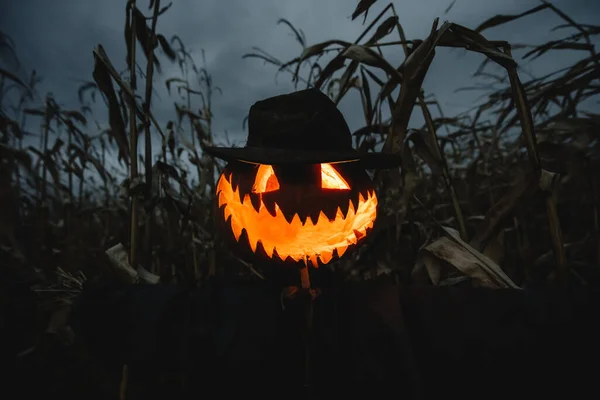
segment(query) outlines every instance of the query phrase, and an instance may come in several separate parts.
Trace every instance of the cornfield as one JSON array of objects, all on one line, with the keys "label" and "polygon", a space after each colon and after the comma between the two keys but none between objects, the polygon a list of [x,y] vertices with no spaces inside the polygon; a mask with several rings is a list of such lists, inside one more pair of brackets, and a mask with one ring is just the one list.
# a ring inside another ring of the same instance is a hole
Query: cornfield
[{"label": "cornfield", "polygon": [[[600,25],[580,25],[548,1],[518,15],[497,15],[471,28],[436,19],[424,39],[408,39],[392,2],[368,23],[360,37],[308,44],[303,32],[284,19],[278,22],[291,30],[301,48],[296,58],[282,61],[259,46],[242,56],[272,65],[274,73],[286,72],[298,88],[317,87],[338,103],[351,94],[361,100],[365,126],[352,133],[356,149],[402,153],[403,164],[399,170],[373,172],[381,204],[376,227],[359,250],[332,266],[341,280],[388,280],[408,285],[471,286],[501,288],[596,285],[600,278],[600,176],[600,115],[588,107],[599,103],[600,59],[594,44]],[[0,206],[3,214],[0,223],[0,330],[4,332],[2,359],[16,360],[15,372],[38,376],[44,394],[59,394],[67,385],[97,386],[99,398],[115,398],[111,379],[96,371],[68,325],[68,311],[88,280],[199,287],[212,278],[262,280],[260,268],[233,257],[221,240],[213,222],[215,182],[225,164],[203,155],[203,146],[229,141],[226,136],[213,130],[212,95],[221,94],[204,63],[197,63],[177,35],[169,39],[157,31],[157,22],[170,6],[151,0],[148,17],[137,0],[127,1],[125,26],[126,66],[117,66],[100,44],[92,51],[95,63],[90,80],[78,88],[80,105],[65,109],[52,94],[40,95],[41,79],[34,70],[26,81],[17,70],[0,67]],[[482,54],[474,75],[490,88],[470,110],[455,116],[446,115],[434,96],[421,88],[438,47],[458,48]],[[535,13],[553,13],[562,19],[563,39],[535,45],[515,44],[485,38],[486,30]],[[522,81],[518,61],[541,58],[562,51],[578,52],[579,58],[572,66]],[[163,84],[175,97],[173,119],[161,125],[152,113],[154,86]],[[109,117],[109,127],[93,126],[92,103],[105,103]],[[375,0],[361,0],[352,16],[358,24]],[[4,57],[18,59],[11,38],[0,32],[0,45],[11,50]],[[159,73],[164,62],[177,64],[181,75],[165,77]],[[400,66],[386,60],[383,50],[405,55]],[[412,113],[421,113],[425,122],[424,126],[408,128]],[[25,131],[32,121],[39,124],[39,132]],[[161,148],[152,149],[153,138],[160,138]],[[118,160],[118,168],[110,168],[111,160]]]}]

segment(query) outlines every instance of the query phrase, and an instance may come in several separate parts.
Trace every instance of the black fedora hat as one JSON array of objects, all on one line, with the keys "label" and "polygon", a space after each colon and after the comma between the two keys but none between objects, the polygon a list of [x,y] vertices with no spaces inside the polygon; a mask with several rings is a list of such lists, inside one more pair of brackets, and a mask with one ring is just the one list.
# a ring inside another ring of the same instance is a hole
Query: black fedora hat
[{"label": "black fedora hat", "polygon": [[257,164],[286,165],[294,165],[328,163],[357,162],[366,169],[389,168],[400,165],[400,156],[387,153],[361,152],[352,148],[352,135],[342,114],[331,99],[319,90],[313,88],[268,98],[255,103],[250,109],[248,119],[248,139],[245,147],[205,147],[204,150],[210,155],[228,161],[238,161]]}]

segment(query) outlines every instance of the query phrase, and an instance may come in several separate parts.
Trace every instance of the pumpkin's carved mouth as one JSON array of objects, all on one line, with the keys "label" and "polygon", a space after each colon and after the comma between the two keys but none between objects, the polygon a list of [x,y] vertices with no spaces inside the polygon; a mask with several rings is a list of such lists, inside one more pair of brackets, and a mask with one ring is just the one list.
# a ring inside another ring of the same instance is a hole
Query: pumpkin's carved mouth
[{"label": "pumpkin's carved mouth", "polygon": [[297,262],[302,260],[316,267],[320,264],[327,264],[333,259],[342,256],[350,246],[355,245],[364,238],[372,227],[376,218],[377,200],[374,190],[367,190],[364,195],[360,192],[355,200],[348,196],[347,203],[331,212],[320,211],[317,218],[296,213],[283,213],[277,202],[268,200],[261,193],[248,193],[241,196],[239,187],[234,188],[224,173],[217,184],[218,205],[236,240],[246,236],[250,248],[254,254],[260,246],[269,258],[284,260],[290,258]]}]

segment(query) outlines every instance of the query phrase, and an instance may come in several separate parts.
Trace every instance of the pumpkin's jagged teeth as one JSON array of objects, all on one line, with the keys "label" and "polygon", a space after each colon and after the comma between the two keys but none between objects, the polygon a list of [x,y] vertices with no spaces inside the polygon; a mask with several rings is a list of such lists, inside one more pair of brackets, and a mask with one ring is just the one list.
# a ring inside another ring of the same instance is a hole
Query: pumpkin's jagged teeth
[{"label": "pumpkin's jagged teeth", "polygon": [[[229,208],[230,207],[225,206],[223,209],[224,220],[228,225],[231,229],[232,227],[232,214]],[[236,239],[237,241],[237,236]]]},{"label": "pumpkin's jagged teeth", "polygon": [[[274,247],[269,248],[265,248],[263,245],[263,249],[269,258],[273,258],[274,256]],[[262,247],[262,242],[259,241],[261,244]]]},{"label": "pumpkin's jagged teeth", "polygon": [[329,219],[322,210],[321,212],[320,210],[319,215],[317,221],[315,225],[322,225],[326,224]]},{"label": "pumpkin's jagged teeth", "polygon": [[344,219],[346,218],[349,206],[349,202],[344,202],[342,201],[340,206],[338,207],[341,211]]},{"label": "pumpkin's jagged teeth", "polygon": [[310,212],[309,215],[310,224],[315,225],[318,223],[321,212],[316,206],[317,209]]},{"label": "pumpkin's jagged teeth", "polygon": [[306,257],[303,255],[288,255],[285,259],[285,261],[291,264],[294,264],[294,262],[298,262]]},{"label": "pumpkin's jagged teeth", "polygon": [[350,202],[346,216],[346,219],[351,220],[355,217],[358,206],[355,206],[354,203]]},{"label": "pumpkin's jagged teeth", "polygon": [[363,196],[362,193],[359,193],[359,204],[365,203],[368,197],[368,194],[367,196]]},{"label": "pumpkin's jagged teeth", "polygon": [[356,195],[352,195],[349,200],[349,207],[350,205],[353,209],[353,211],[356,211],[358,208],[360,203],[359,196],[355,194]]},{"label": "pumpkin's jagged teeth", "polygon": [[251,247],[253,252],[255,252],[256,248],[256,244],[253,246],[250,240],[246,229],[244,227],[241,231],[241,234],[239,235],[238,242],[242,244],[246,244],[250,247]]},{"label": "pumpkin's jagged teeth", "polygon": [[329,221],[333,221],[337,218],[338,210],[339,206],[338,208],[336,205],[331,206],[329,205],[323,205],[322,207],[322,211],[325,215]]},{"label": "pumpkin's jagged teeth", "polygon": [[239,182],[235,179],[234,179],[230,182],[231,188],[232,188],[234,192],[238,192],[239,195],[240,190],[239,186]]},{"label": "pumpkin's jagged teeth", "polygon": [[304,226],[306,225],[308,220],[309,220],[309,215],[299,215],[299,216],[302,226]]},{"label": "pumpkin's jagged teeth", "polygon": [[239,222],[232,218],[230,223],[232,231],[236,240],[240,243],[242,232],[243,234],[244,228]]},{"label": "pumpkin's jagged teeth", "polygon": [[299,215],[298,213],[295,213],[293,216],[292,220],[290,221],[290,225],[294,226],[299,226],[303,225]]},{"label": "pumpkin's jagged teeth", "polygon": [[270,259],[271,255],[265,250],[265,248],[261,240],[259,239],[257,242],[255,254],[260,259],[264,258],[265,257],[269,257]]},{"label": "pumpkin's jagged teeth", "polygon": [[224,204],[220,206],[219,205],[218,209],[221,214],[223,218],[223,221],[229,224],[228,226],[230,227],[230,225],[228,221],[228,217],[232,215],[231,214],[228,210],[227,204]]},{"label": "pumpkin's jagged teeth", "polygon": [[330,262],[333,257],[333,251],[322,251],[319,257],[322,263],[322,264],[326,264]]},{"label": "pumpkin's jagged teeth", "polygon": [[[250,240],[250,238],[248,235],[248,240],[249,246],[254,254],[255,253],[256,253],[258,246],[259,241],[255,239],[254,240]],[[244,231],[246,231],[245,229]]]},{"label": "pumpkin's jagged teeth", "polygon": [[231,178],[232,174],[230,171],[229,173],[225,173],[219,178],[219,182],[218,186],[222,186],[219,184],[221,183],[220,181],[222,180],[226,182],[225,186],[227,186],[231,187]]},{"label": "pumpkin's jagged teeth", "polygon": [[225,194],[222,190],[218,192],[217,197],[218,201],[218,205],[219,207],[225,204],[226,204],[226,196]]},{"label": "pumpkin's jagged teeth", "polygon": [[275,246],[272,250],[272,259],[276,260],[280,260],[283,261],[283,259],[278,253],[276,249],[276,247]]},{"label": "pumpkin's jagged teeth", "polygon": [[354,245],[356,245],[358,240],[357,236],[354,234],[349,234],[346,240],[350,243]]},{"label": "pumpkin's jagged teeth", "polygon": [[[282,213],[284,217],[287,222],[287,223],[291,225],[293,220],[294,220],[294,217],[298,215],[295,213],[287,213],[282,211]],[[299,221],[299,216],[298,218],[298,223]]]},{"label": "pumpkin's jagged teeth", "polygon": [[[245,193],[242,189],[244,185],[236,185],[234,190],[231,185],[225,185],[226,179],[222,179],[216,192],[219,209],[235,240],[250,250],[261,259],[268,258],[276,262],[282,262],[286,265],[291,264],[296,265],[303,260],[316,267],[328,264],[334,259],[340,258],[352,247],[364,238],[373,227],[376,212],[373,208],[377,203],[376,195],[374,190],[355,192],[340,205],[329,202],[318,211],[311,211],[304,216],[304,212],[285,215],[275,201],[264,199],[274,197],[263,194],[256,196],[252,193]],[[320,225],[340,228],[323,240],[319,250],[314,249],[309,256],[299,255],[297,250],[290,249],[282,243],[284,254],[280,255],[277,251],[272,240],[265,249],[263,242],[257,236],[260,231],[250,231],[250,236],[241,220],[232,218],[240,205],[248,212],[252,206],[257,214],[257,218],[267,223],[267,213],[279,220],[283,216],[287,223],[296,228],[306,227],[312,231],[319,230]],[[232,174],[231,179],[236,182],[236,177]],[[287,251],[293,252],[291,256]]]},{"label": "pumpkin's jagged teeth", "polygon": [[350,246],[346,244],[342,244],[336,248],[338,254],[338,258],[339,256],[341,258],[348,248]]},{"label": "pumpkin's jagged teeth", "polygon": [[262,202],[267,210],[271,216],[276,217],[276,203],[274,200],[270,199],[268,199],[263,196]]},{"label": "pumpkin's jagged teeth", "polygon": [[256,193],[250,193],[249,197],[252,205],[254,209],[257,213],[260,211],[261,201],[261,195]]},{"label": "pumpkin's jagged teeth", "polygon": [[[259,256],[260,257],[265,256],[269,258],[270,259],[281,260],[281,259],[277,254],[274,247],[269,246],[265,247],[262,241],[259,239],[257,243],[255,254]],[[275,259],[276,255],[279,258]]]},{"label": "pumpkin's jagged teeth", "polygon": [[341,208],[338,206],[336,210],[336,220],[343,220],[345,219],[345,215]]},{"label": "pumpkin's jagged teeth", "polygon": [[370,197],[371,189],[367,188],[366,188],[359,191],[359,194],[363,196],[365,199]]},{"label": "pumpkin's jagged teeth", "polygon": [[247,205],[251,203],[250,200],[249,194],[248,196],[247,194],[243,196],[241,201],[239,202],[243,205]]},{"label": "pumpkin's jagged teeth", "polygon": [[304,221],[303,226],[314,226],[314,223],[312,219],[308,214],[305,218],[305,223]]},{"label": "pumpkin's jagged teeth", "polygon": [[365,235],[366,237],[366,233],[361,231],[361,230],[354,229],[354,234],[357,239],[357,240],[361,240]]},{"label": "pumpkin's jagged teeth", "polygon": [[337,248],[334,248],[332,251],[332,258],[338,259],[339,258],[339,254],[338,253]]}]

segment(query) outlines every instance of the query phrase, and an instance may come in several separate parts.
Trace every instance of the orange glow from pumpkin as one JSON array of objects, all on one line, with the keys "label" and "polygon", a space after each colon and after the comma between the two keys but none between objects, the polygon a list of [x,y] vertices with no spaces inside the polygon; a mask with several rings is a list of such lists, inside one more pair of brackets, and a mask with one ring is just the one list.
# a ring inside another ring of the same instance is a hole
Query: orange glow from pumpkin
[{"label": "orange glow from pumpkin", "polygon": [[253,193],[263,193],[270,192],[275,190],[279,190],[280,186],[277,178],[271,165],[260,165],[258,169],[255,182],[252,189]]},{"label": "orange glow from pumpkin", "polygon": [[333,189],[348,190],[351,188],[348,184],[338,172],[329,164],[321,164],[321,172],[322,188]]},{"label": "orange glow from pumpkin", "polygon": [[[345,253],[349,246],[355,244],[367,235],[367,231],[372,228],[376,217],[377,199],[374,191],[370,190],[366,197],[360,194],[357,207],[349,200],[348,210],[345,215],[339,206],[334,219],[330,219],[321,211],[316,222],[307,217],[304,225],[297,213],[289,223],[286,219],[278,204],[275,204],[275,216],[269,213],[261,198],[258,210],[253,207],[249,194],[244,195],[242,200],[238,187],[234,190],[229,180],[222,174],[217,185],[218,207],[224,207],[224,218],[226,222],[231,216],[230,227],[235,239],[239,241],[244,228],[246,231],[251,251],[256,252],[259,240],[269,258],[279,257],[282,261],[289,257],[296,261],[304,260],[318,268],[318,260],[323,264],[330,263],[336,253],[339,258]],[[279,183],[272,167],[268,165],[259,165],[252,191],[254,193],[263,193],[280,189]],[[330,164],[321,164],[322,188],[348,190],[350,186]]]}]

